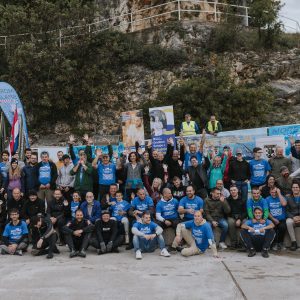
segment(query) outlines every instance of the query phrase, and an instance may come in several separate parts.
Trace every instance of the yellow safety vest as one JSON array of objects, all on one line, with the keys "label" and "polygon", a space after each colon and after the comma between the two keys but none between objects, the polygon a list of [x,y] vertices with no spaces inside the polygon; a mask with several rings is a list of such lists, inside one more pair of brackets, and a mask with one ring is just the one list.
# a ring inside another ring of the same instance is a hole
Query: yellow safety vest
[{"label": "yellow safety vest", "polygon": [[209,121],[207,127],[209,132],[213,132],[217,130],[218,130],[218,123],[219,123],[216,119],[215,123],[215,127],[214,129],[211,121]]},{"label": "yellow safety vest", "polygon": [[186,136],[189,135],[196,135],[195,125],[195,121],[190,121],[189,124],[186,122],[182,122],[182,135]]}]

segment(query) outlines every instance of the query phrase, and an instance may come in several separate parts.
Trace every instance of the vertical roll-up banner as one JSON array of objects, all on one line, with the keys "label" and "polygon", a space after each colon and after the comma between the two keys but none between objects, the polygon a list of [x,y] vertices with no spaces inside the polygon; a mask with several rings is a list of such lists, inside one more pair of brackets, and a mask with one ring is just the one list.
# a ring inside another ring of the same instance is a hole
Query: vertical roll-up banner
[{"label": "vertical roll-up banner", "polygon": [[0,107],[7,119],[10,125],[12,125],[13,121],[14,113],[16,107],[17,107],[18,115],[23,117],[21,118],[22,124],[23,132],[25,139],[26,147],[29,147],[28,132],[26,122],[26,118],[22,103],[21,102],[18,95],[13,87],[9,84],[5,82],[0,82]]}]

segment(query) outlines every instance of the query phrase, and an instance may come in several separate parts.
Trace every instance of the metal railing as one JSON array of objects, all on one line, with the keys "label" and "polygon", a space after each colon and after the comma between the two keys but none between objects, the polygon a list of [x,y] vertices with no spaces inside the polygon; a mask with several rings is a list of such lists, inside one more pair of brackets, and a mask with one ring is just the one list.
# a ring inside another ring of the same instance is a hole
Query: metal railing
[{"label": "metal railing", "polygon": [[[111,29],[126,32],[134,32],[171,21],[179,20],[197,20],[213,22],[220,22],[222,18],[232,14],[244,19],[244,25],[248,26],[248,17],[249,6],[232,5],[225,3],[221,3],[214,1],[192,0],[174,0],[157,5],[148,7],[141,9],[118,15],[91,23],[58,29],[40,33],[26,33],[0,36],[0,45],[6,48],[11,44],[16,44],[31,40],[37,42],[46,39],[56,41],[60,47],[71,38],[94,34],[102,31]],[[233,9],[234,13],[228,11]]]},{"label": "metal railing", "polygon": [[[219,22],[229,16],[234,16],[240,18],[243,25],[248,26],[250,17],[249,14],[249,7],[240,5],[234,5],[226,3],[222,3],[217,1],[191,0],[173,0],[157,5],[114,16],[88,24],[78,25],[40,33],[28,33],[0,36],[0,46],[7,48],[10,44],[14,45],[26,41],[31,40],[35,42],[41,41],[45,39],[56,41],[60,48],[71,39],[80,36],[93,34],[110,29],[125,32],[135,32],[144,29],[163,24],[169,21],[182,20],[196,20],[210,22]],[[298,34],[300,31],[300,26],[297,21],[281,15],[281,17],[294,21],[296,25],[294,29]]]}]

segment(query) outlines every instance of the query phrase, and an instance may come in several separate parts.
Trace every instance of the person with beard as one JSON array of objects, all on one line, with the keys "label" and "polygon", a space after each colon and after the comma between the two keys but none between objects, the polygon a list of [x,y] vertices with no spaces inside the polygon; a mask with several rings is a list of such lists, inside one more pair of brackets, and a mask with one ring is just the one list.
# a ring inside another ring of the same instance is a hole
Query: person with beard
[{"label": "person with beard", "polygon": [[36,170],[38,161],[37,155],[36,153],[32,153],[28,161],[22,170],[22,176],[25,195],[28,196],[29,191],[33,190],[38,191],[39,183]]},{"label": "person with beard", "polygon": [[288,168],[289,167],[283,166],[280,169],[280,175],[276,180],[276,185],[281,191],[283,195],[283,196],[287,196],[291,195],[292,191],[291,189],[293,181],[293,180],[290,176],[290,172]]},{"label": "person with beard", "polygon": [[14,188],[12,191],[12,198],[11,200],[7,202],[7,207],[8,211],[12,210],[13,209],[17,209],[19,213],[19,218],[22,220],[26,219],[25,218],[23,215],[23,207],[25,203],[25,200],[21,193],[21,192],[19,188]]},{"label": "person with beard", "polygon": [[59,251],[56,246],[57,235],[53,227],[51,220],[47,217],[41,214],[39,214],[32,218],[32,224],[31,222],[32,228],[32,249],[31,254],[34,256],[38,256],[42,255],[47,254],[46,259],[53,259],[53,253],[59,254]]},{"label": "person with beard", "polygon": [[30,148],[26,148],[24,151],[24,156],[25,156],[24,160],[25,166],[30,163],[30,159],[32,154],[32,150]]},{"label": "person with beard", "polygon": [[55,164],[58,172],[60,169],[64,164],[63,159],[63,155],[64,155],[63,151],[58,151],[57,154],[57,159],[58,159],[56,163]]},{"label": "person with beard", "polygon": [[75,216],[75,220],[74,220],[63,227],[63,232],[65,236],[66,241],[70,250],[70,258],[77,256],[85,258],[86,256],[86,250],[89,244],[90,238],[94,228],[90,221],[84,219],[84,215],[82,209],[77,209]]},{"label": "person with beard", "polygon": [[175,176],[172,181],[173,184],[170,187],[173,197],[179,201],[185,196],[186,196],[186,186],[183,185],[181,180],[180,179],[180,178]]}]

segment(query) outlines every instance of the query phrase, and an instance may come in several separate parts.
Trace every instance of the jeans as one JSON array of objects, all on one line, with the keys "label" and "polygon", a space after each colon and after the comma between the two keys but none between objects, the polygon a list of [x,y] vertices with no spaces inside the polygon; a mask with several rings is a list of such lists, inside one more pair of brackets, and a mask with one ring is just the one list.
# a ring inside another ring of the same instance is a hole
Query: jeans
[{"label": "jeans", "polygon": [[[219,243],[220,242],[225,242],[228,230],[228,224],[226,219],[222,218],[222,219],[217,220],[218,224],[218,227],[221,228],[221,234]],[[213,229],[213,225],[211,223],[211,225]]]},{"label": "jeans", "polygon": [[140,250],[143,252],[154,252],[157,247],[157,245],[158,243],[161,250],[165,248],[165,243],[162,235],[160,235],[151,240],[147,240],[143,237],[142,237],[135,235],[134,234],[133,241],[134,249],[135,251]]},{"label": "jeans", "polygon": [[236,181],[235,184],[236,185],[238,189],[241,194],[242,199],[244,203],[246,203],[248,196],[248,184],[246,182],[242,181]]}]

